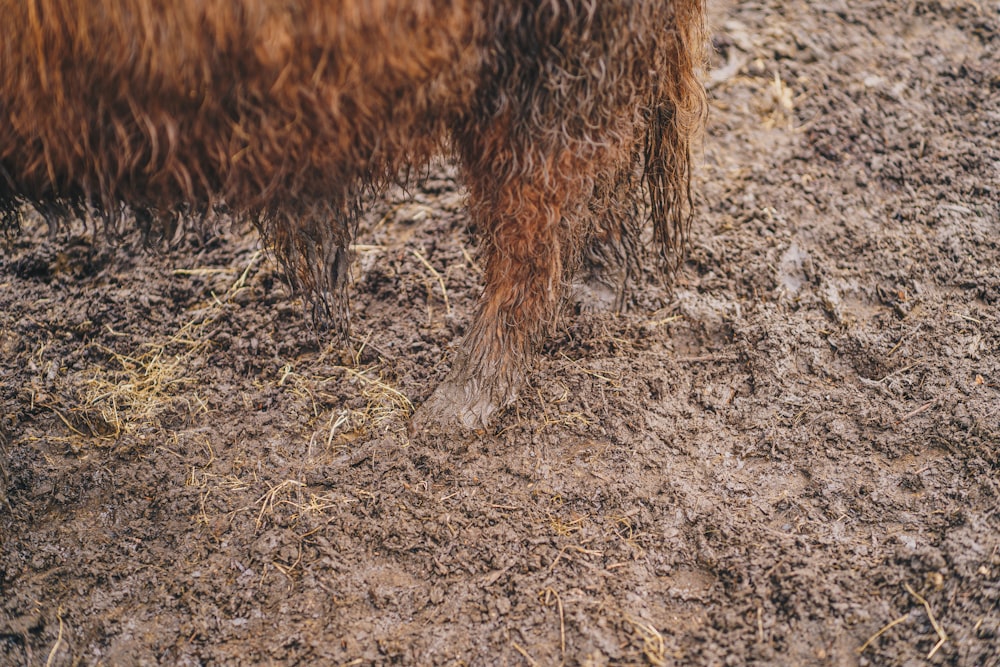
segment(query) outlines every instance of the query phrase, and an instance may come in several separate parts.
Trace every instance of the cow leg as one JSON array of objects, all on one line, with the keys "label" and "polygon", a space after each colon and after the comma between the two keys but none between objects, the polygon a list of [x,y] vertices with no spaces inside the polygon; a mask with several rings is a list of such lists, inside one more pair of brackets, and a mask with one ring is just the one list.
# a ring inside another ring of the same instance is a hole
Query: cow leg
[{"label": "cow leg", "polygon": [[580,255],[579,267],[571,278],[568,296],[569,305],[578,313],[595,312],[624,311],[628,285],[639,274],[646,251],[642,243],[643,219],[641,210],[642,196],[640,185],[641,175],[639,171],[640,154],[634,149],[613,171],[598,178],[590,205],[594,224]]},{"label": "cow leg", "polygon": [[410,427],[411,435],[456,426],[468,429],[486,428],[496,411],[514,402],[532,354],[550,326],[557,310],[567,266],[574,262],[590,219],[589,202],[594,191],[594,160],[583,151],[565,149],[549,151],[516,150],[516,144],[491,134],[467,136],[458,138],[466,169],[470,200],[470,213],[483,238],[486,268],[485,283],[472,326],[458,348],[449,374],[413,417]]}]

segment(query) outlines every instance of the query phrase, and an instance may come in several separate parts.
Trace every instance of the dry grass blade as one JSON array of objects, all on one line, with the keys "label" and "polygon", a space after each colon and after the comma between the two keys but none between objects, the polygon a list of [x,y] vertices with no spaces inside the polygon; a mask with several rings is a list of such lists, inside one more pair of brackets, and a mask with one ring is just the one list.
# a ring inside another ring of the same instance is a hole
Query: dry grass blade
[{"label": "dry grass blade", "polygon": [[565,664],[566,645],[565,622],[565,616],[562,602],[560,596],[552,587],[548,587],[539,593],[539,597],[542,604],[546,606],[551,606],[551,600],[554,599],[558,609],[560,624],[560,645],[562,660]]},{"label": "dry grass blade", "polygon": [[923,404],[917,408],[904,415],[898,419],[892,424],[894,427],[907,420],[924,412],[932,407],[936,403],[938,399],[934,399]]},{"label": "dry grass blade", "polygon": [[62,634],[63,630],[62,609],[55,615],[59,618],[59,635],[56,639],[56,643],[52,645],[52,649],[49,653],[49,657],[45,662],[45,667],[51,667],[53,659],[55,661],[56,654],[62,645]]},{"label": "dry grass blade", "polygon": [[866,640],[864,644],[856,650],[859,655],[863,653],[876,639],[893,627],[903,622],[908,618],[908,614],[905,614],[887,624]]},{"label": "dry grass blade", "polygon": [[419,251],[413,249],[412,253],[431,273],[437,280],[442,292],[447,315],[451,315],[452,312],[446,287],[442,276]]},{"label": "dry grass blade", "polygon": [[256,504],[262,505],[256,521],[256,530],[258,533],[264,522],[265,516],[273,511],[278,494],[292,488],[303,488],[305,484],[296,480],[287,479],[277,485],[272,487],[263,495],[258,499]]},{"label": "dry grass blade", "polygon": [[537,667],[539,664],[527,651],[516,642],[512,642],[512,645],[515,650],[524,657],[527,662],[533,667]]},{"label": "dry grass blade", "polygon": [[58,635],[55,643],[49,653],[44,667],[51,667],[58,651],[63,643],[64,623],[62,616],[62,607],[57,612],[57,616],[59,623]]},{"label": "dry grass blade", "polygon": [[674,315],[663,318],[655,320],[652,320],[647,323],[649,327],[656,327],[675,322],[684,319],[685,315]]},{"label": "dry grass blade", "polygon": [[[928,654],[927,659],[932,658],[948,638],[943,629],[937,621],[927,600],[922,596],[914,591],[909,584],[904,582],[904,587],[911,596],[924,607],[929,620],[939,639],[938,641]],[[909,616],[909,614],[905,614],[887,624],[873,635],[860,647],[855,651],[860,655],[879,637],[893,627],[905,621]]]},{"label": "dry grass blade", "polygon": [[656,667],[664,667],[667,663],[666,649],[662,634],[658,631],[652,623],[643,619],[634,616],[630,614],[625,614],[624,618],[639,634],[643,640],[643,653],[649,662]]},{"label": "dry grass blade", "polygon": [[404,419],[413,413],[413,405],[406,395],[383,381],[382,377],[376,378],[367,377],[366,373],[371,369],[359,371],[345,367],[345,372],[363,382],[362,395],[369,400],[369,411],[372,415],[372,422],[377,425],[400,413]]},{"label": "dry grass blade", "polygon": [[925,609],[929,620],[931,624],[938,636],[939,640],[927,655],[927,659],[932,658],[939,648],[949,639],[943,629],[936,620],[929,604],[926,599],[912,589],[909,584],[904,582],[904,585],[909,594],[922,604]]}]

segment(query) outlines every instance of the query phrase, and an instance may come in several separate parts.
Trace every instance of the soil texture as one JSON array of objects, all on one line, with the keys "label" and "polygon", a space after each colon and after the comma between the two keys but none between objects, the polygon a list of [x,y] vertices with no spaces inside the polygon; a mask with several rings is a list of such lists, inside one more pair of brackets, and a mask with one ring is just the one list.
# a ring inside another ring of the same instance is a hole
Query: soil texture
[{"label": "soil texture", "polygon": [[351,338],[346,344],[315,330],[253,233],[218,222],[158,252],[130,238],[112,245],[81,222],[51,234],[33,213],[0,258],[0,665],[376,665],[1000,665],[1000,3],[993,0],[758,1],[712,3],[714,62],[707,82],[713,103],[697,171],[697,217],[689,256],[673,286],[649,276],[632,287],[624,314],[566,308],[518,400],[490,433],[411,443],[406,418],[444,376],[481,286],[475,231],[467,228],[461,189],[447,163],[433,168],[420,184],[374,202],[358,241]]}]

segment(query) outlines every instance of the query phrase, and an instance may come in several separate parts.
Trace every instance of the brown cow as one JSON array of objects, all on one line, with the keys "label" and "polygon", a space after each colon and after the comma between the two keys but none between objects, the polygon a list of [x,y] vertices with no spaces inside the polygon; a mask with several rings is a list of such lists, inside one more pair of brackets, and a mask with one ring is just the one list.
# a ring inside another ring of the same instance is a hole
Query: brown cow
[{"label": "brown cow", "polygon": [[471,429],[486,426],[497,409],[513,402],[531,354],[556,309],[562,288],[584,257],[618,257],[630,262],[639,254],[637,212],[645,191],[659,254],[674,268],[690,221],[689,147],[705,113],[704,93],[697,77],[705,50],[703,0],[45,0],[0,0],[0,211],[9,227],[25,202],[54,217],[95,207],[106,219],[117,220],[126,206],[139,220],[168,220],[221,207],[255,222],[297,285],[323,314],[342,318],[346,269],[360,199],[444,151],[459,161],[469,193],[469,213],[483,234],[486,280],[476,315],[445,380],[413,418],[416,429],[456,422]]}]

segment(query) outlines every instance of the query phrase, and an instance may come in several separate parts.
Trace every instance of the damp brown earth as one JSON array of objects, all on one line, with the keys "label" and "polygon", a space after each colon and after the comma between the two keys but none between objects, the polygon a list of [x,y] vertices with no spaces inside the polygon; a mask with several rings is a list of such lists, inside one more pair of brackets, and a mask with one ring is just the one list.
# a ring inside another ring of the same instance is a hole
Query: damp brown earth
[{"label": "damp brown earth", "polygon": [[314,330],[252,233],[220,223],[163,253],[97,239],[84,225],[51,236],[31,215],[0,261],[0,663],[14,665],[138,664],[999,665],[1000,654],[1000,4],[993,2],[765,2],[711,4],[715,50],[709,126],[699,158],[697,219],[691,251],[676,284],[664,287],[651,275],[632,288],[626,313],[568,313],[558,322],[518,402],[490,433],[411,443],[405,432],[408,412],[428,396],[469,319],[482,275],[452,170],[442,163],[418,185],[375,202],[359,240],[349,344]]}]

